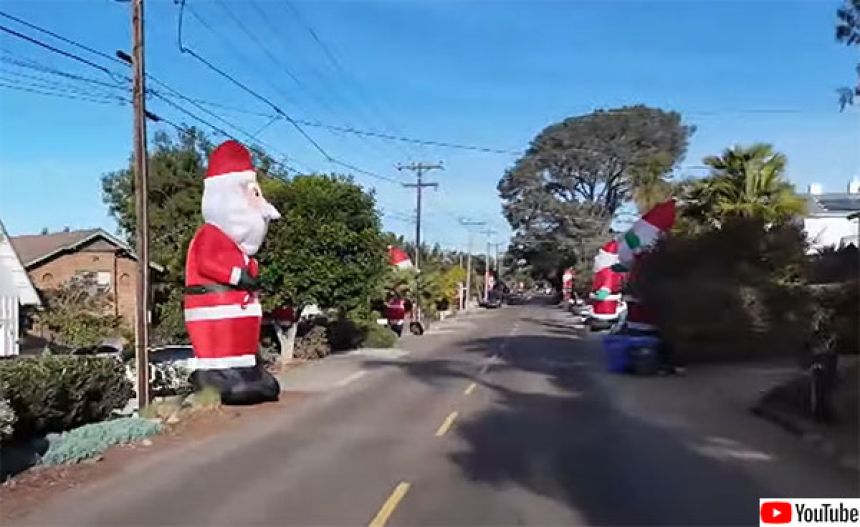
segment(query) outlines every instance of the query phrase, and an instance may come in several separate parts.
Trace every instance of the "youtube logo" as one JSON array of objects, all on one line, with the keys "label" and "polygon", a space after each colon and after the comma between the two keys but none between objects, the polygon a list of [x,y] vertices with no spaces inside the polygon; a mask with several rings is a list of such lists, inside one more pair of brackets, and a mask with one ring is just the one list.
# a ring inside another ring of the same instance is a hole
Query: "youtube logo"
[{"label": "youtube logo", "polygon": [[760,507],[760,519],[762,524],[786,524],[792,522],[792,507],[789,502],[777,501],[770,501],[766,502],[763,502]]}]

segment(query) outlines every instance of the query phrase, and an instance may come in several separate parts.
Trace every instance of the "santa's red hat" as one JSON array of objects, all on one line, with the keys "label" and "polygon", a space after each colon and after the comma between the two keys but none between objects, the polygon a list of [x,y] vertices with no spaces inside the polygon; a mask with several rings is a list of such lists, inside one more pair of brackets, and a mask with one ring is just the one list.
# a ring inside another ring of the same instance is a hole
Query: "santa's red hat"
[{"label": "santa's red hat", "polygon": [[221,182],[227,179],[242,180],[255,179],[256,175],[254,168],[250,151],[243,145],[235,140],[228,140],[223,143],[213,150],[209,158],[209,162],[205,179],[206,184],[217,181]]},{"label": "santa's red hat", "polygon": [[393,266],[402,269],[412,268],[412,264],[411,260],[407,253],[398,247],[392,246],[388,246],[389,256],[389,263]]}]

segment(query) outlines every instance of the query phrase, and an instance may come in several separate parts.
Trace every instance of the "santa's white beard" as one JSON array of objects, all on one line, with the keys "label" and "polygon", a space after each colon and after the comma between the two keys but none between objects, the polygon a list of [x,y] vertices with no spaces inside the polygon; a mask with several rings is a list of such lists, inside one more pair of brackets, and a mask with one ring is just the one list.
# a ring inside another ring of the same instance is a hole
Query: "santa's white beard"
[{"label": "santa's white beard", "polygon": [[239,185],[234,183],[230,186],[213,185],[208,181],[203,193],[202,206],[202,213],[205,221],[218,227],[242,249],[247,255],[252,256],[258,251],[263,242],[267,232],[269,218],[277,220],[277,212],[270,204],[271,211],[261,211],[250,206]]}]

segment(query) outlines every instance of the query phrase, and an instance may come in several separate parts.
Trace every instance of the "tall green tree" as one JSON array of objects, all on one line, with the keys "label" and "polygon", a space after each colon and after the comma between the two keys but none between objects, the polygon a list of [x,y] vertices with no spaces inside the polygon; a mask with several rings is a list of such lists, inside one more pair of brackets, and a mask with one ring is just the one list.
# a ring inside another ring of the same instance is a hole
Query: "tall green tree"
[{"label": "tall green tree", "polygon": [[805,201],[794,192],[794,188],[785,178],[786,159],[784,155],[774,151],[771,145],[758,143],[748,147],[737,146],[727,149],[719,156],[709,156],[702,161],[712,169],[709,176],[693,184],[689,192],[691,207],[684,212],[689,215],[697,215],[707,223],[718,226],[734,217],[757,218],[769,223],[783,222],[803,213],[805,209]]},{"label": "tall green tree", "polygon": [[[163,131],[156,133],[149,150],[149,207],[150,259],[164,267],[164,272],[155,277],[153,292],[155,301],[153,307],[154,315],[153,341],[174,343],[185,339],[182,300],[184,269],[187,248],[196,230],[202,223],[200,208],[207,157],[213,146],[205,134],[194,128],[174,138]],[[134,247],[136,222],[133,176],[131,161],[127,167],[104,175],[102,179],[103,200],[110,214],[117,222],[121,235]]]},{"label": "tall green tree", "polygon": [[357,317],[369,315],[372,301],[383,296],[383,280],[387,269],[386,246],[378,213],[375,209],[375,198],[347,177],[331,175],[302,175],[287,181],[270,180],[262,188],[268,199],[280,212],[283,218],[271,224],[265,247],[260,254],[263,284],[268,293],[263,302],[270,306],[288,302],[297,305],[315,304]]},{"label": "tall green tree", "polygon": [[[844,0],[844,4],[837,10],[837,23],[835,31],[836,40],[848,46],[860,46],[860,0]],[[848,105],[853,104],[855,97],[860,97],[860,62],[856,67],[856,72],[858,77],[857,82],[854,88],[845,87],[839,89],[840,103],[843,109]]]},{"label": "tall green tree", "polygon": [[579,260],[590,260],[609,233],[609,226],[614,214],[625,202],[635,197],[640,201],[654,200],[664,186],[672,169],[684,155],[693,128],[684,124],[678,113],[639,105],[595,112],[571,118],[549,126],[537,135],[524,155],[504,174],[498,185],[504,212],[514,232],[511,250],[517,257],[527,260],[542,279],[557,280],[562,268]]}]

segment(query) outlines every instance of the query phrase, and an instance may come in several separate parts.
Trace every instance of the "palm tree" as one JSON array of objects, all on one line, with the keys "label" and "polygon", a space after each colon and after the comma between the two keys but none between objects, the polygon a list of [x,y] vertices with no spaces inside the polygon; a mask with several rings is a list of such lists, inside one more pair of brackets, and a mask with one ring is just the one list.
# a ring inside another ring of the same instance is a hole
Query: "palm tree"
[{"label": "palm tree", "polygon": [[771,145],[759,143],[748,147],[737,146],[725,150],[721,156],[710,156],[703,159],[704,164],[712,168],[710,176],[701,182],[697,192],[706,214],[719,223],[730,217],[758,217],[769,223],[781,222],[802,214],[805,210],[805,201],[794,192],[794,188],[784,177],[786,159],[784,155],[774,151]]}]

